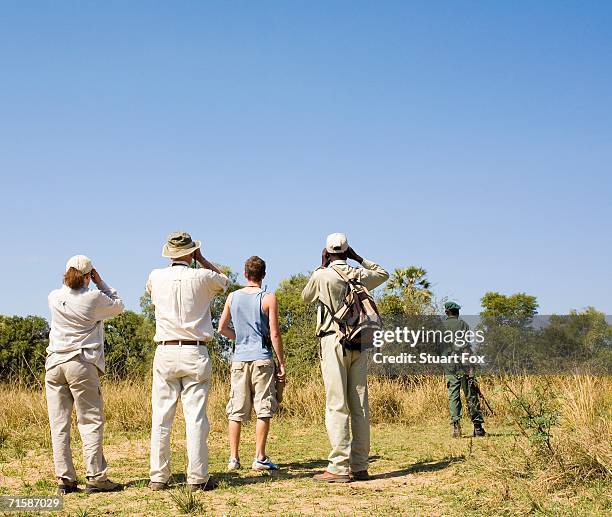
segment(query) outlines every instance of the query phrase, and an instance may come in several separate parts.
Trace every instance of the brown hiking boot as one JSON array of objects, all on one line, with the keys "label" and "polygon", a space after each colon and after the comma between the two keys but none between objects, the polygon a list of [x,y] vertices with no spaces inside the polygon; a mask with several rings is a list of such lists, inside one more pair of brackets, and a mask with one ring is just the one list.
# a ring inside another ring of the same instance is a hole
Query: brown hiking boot
[{"label": "brown hiking boot", "polygon": [[340,475],[334,474],[327,471],[323,473],[312,476],[314,480],[323,482],[332,483],[347,483],[351,481],[349,475]]},{"label": "brown hiking boot", "polygon": [[196,484],[189,484],[189,489],[191,492],[204,491],[210,491],[218,488],[219,483],[215,480],[210,477],[206,483]]},{"label": "brown hiking boot", "polygon": [[88,478],[86,485],[86,492],[88,493],[111,492],[120,491],[124,488],[122,484],[113,482],[109,479],[103,480],[97,480],[94,478]]},{"label": "brown hiking boot", "polygon": [[168,484],[167,483],[150,481],[149,485],[148,485],[151,490],[154,491],[159,491],[164,490],[168,488]]},{"label": "brown hiking boot", "polygon": [[455,438],[461,438],[461,426],[459,422],[455,422],[454,424],[453,422],[453,432],[452,437]]},{"label": "brown hiking boot", "polygon": [[58,495],[63,495],[71,493],[78,492],[78,487],[76,481],[70,481],[64,478],[58,478],[58,487],[57,491]]},{"label": "brown hiking boot", "polygon": [[352,479],[356,481],[366,481],[370,479],[369,475],[368,470],[362,470],[360,471],[350,472],[349,474]]},{"label": "brown hiking boot", "polygon": [[474,426],[474,436],[477,437],[483,437],[487,434],[486,433],[481,423],[475,423]]}]

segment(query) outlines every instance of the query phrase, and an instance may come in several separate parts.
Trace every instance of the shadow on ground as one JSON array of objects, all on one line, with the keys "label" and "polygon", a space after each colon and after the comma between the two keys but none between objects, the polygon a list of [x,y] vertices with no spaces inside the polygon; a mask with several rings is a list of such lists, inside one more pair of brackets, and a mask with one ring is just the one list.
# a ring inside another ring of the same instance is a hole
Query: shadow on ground
[{"label": "shadow on ground", "polygon": [[[327,465],[327,461],[320,459],[310,459],[299,462],[294,462],[281,466],[281,469],[277,471],[263,471],[256,473],[247,469],[242,470],[246,475],[242,475],[238,472],[215,473],[213,477],[223,484],[225,482],[229,486],[244,486],[259,483],[266,483],[276,479],[282,480],[307,478],[312,477],[316,471],[322,471]],[[185,473],[173,473],[168,483],[170,489],[186,485],[187,482]],[[126,488],[142,488],[148,486],[149,479],[136,479],[125,483]]]},{"label": "shadow on ground", "polygon": [[383,479],[387,479],[405,476],[412,474],[431,472],[435,472],[449,467],[453,463],[462,461],[466,458],[462,455],[460,456],[456,456],[444,458],[440,460],[434,461],[418,462],[406,468],[394,471],[372,475],[370,479],[372,480]]},{"label": "shadow on ground", "polygon": [[235,472],[218,475],[220,480],[225,480],[230,486],[241,486],[269,482],[276,479],[281,480],[311,478],[316,471],[322,471],[327,465],[327,461],[322,459],[311,459],[307,460],[289,463],[281,466],[280,470],[274,471],[263,471],[257,474],[253,473],[245,476],[241,476]]},{"label": "shadow on ground", "polygon": [[[220,473],[214,476],[222,485],[233,486],[244,486],[261,483],[268,483],[274,480],[282,480],[310,478],[317,472],[323,471],[327,465],[327,461],[322,459],[311,459],[284,465],[279,471],[263,471],[242,476],[237,472]],[[462,455],[444,458],[436,461],[425,461],[416,463],[406,468],[388,472],[372,475],[370,480],[390,479],[419,473],[434,472],[447,468],[453,463],[462,461],[466,458]],[[170,489],[186,485],[186,473],[177,473],[172,475],[169,483]],[[142,488],[148,486],[149,479],[137,479],[125,483],[125,488]],[[368,460],[372,464],[379,456],[373,456]]]}]

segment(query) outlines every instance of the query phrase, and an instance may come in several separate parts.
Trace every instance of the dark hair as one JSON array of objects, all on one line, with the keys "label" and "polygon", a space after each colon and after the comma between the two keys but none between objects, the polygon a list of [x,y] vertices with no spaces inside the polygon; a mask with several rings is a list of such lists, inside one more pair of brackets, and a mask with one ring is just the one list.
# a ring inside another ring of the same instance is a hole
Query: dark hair
[{"label": "dark hair", "polygon": [[248,279],[256,282],[261,281],[265,277],[266,271],[266,263],[259,256],[253,256],[246,260],[245,265],[245,274]]},{"label": "dark hair", "polygon": [[454,316],[459,316],[459,309],[453,308],[451,309],[447,309],[447,314]]},{"label": "dark hair", "polygon": [[74,289],[80,289],[84,286],[85,282],[85,276],[87,276],[71,266],[64,275],[64,282],[69,288]]}]

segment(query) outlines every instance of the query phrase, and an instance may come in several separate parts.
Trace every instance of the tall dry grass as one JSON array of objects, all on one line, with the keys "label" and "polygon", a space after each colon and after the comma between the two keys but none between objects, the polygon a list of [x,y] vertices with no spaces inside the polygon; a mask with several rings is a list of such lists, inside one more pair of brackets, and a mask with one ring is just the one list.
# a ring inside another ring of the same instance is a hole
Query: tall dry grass
[{"label": "tall dry grass", "polygon": [[41,391],[28,389],[20,386],[4,384],[0,384],[0,448],[11,446],[21,449],[33,443],[41,447],[50,447],[50,439],[46,403]]},{"label": "tall dry grass", "polygon": [[[579,375],[541,378],[534,376],[487,377],[480,380],[481,388],[496,413],[492,419],[494,426],[503,423],[512,415],[512,402],[505,384],[518,394],[532,391],[545,381],[555,395],[560,416],[558,425],[553,429],[551,441],[555,457],[549,458],[551,465],[545,471],[549,481],[568,475],[584,477],[612,475],[612,378]],[[371,419],[374,424],[393,422],[408,425],[424,425],[446,421],[448,417],[445,380],[440,376],[425,376],[400,380],[383,378],[371,378],[369,384]],[[51,448],[44,392],[13,385],[0,385],[0,449]],[[136,381],[108,382],[103,385],[107,431],[111,433],[139,433],[148,434],[151,420],[150,379]],[[279,419],[299,419],[301,424],[321,424],[324,419],[324,391],[320,376],[314,375],[308,380],[287,384]],[[229,392],[227,380],[214,379],[209,400],[209,415],[213,429],[224,430],[226,425],[225,407]],[[524,454],[529,455],[528,440],[524,440]]]},{"label": "tall dry grass", "polygon": [[554,433],[555,453],[559,456],[564,473],[585,479],[595,477],[612,475],[612,395],[610,378],[605,378],[582,375],[560,379],[560,424]]},{"label": "tall dry grass", "polygon": [[[612,378],[587,375],[568,376],[512,376],[497,379],[501,387],[495,394],[496,412],[517,429],[520,437],[509,450],[494,446],[492,452],[485,460],[490,471],[495,473],[494,478],[504,480],[505,487],[518,479],[531,479],[528,496],[535,505],[537,497],[544,497],[553,490],[576,486],[587,481],[604,479],[609,480],[612,476]],[[512,394],[529,397],[538,396],[547,399],[537,401],[547,409],[531,418],[536,422],[550,414],[555,413],[557,423],[550,430],[546,448],[530,439],[534,430],[520,423],[517,414],[527,414],[520,405],[512,405],[518,399]]]},{"label": "tall dry grass", "polygon": [[[370,379],[369,386],[371,417],[373,423],[396,422],[411,424],[428,420],[437,414],[444,419],[446,412],[446,392],[442,377],[422,377],[408,381],[374,378]],[[50,447],[48,420],[44,391],[14,385],[0,384],[0,443],[26,443],[43,447]],[[109,382],[102,384],[106,419],[106,430],[110,432],[148,432],[151,420],[150,379],[133,381]],[[324,419],[325,394],[320,375],[313,375],[310,379],[289,383],[285,391],[279,417],[285,419],[297,419],[306,424],[321,424]],[[213,428],[222,429],[226,426],[225,408],[229,393],[229,381],[215,379],[211,387],[208,413]]]}]

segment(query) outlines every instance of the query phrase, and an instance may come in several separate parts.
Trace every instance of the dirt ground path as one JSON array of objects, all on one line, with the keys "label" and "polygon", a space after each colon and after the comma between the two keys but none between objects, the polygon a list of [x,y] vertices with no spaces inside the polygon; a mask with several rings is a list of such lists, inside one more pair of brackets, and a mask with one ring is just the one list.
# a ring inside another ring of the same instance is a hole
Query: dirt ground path
[{"label": "dirt ground path", "polygon": [[[214,429],[209,438],[211,472],[220,482],[220,489],[210,493],[199,493],[190,503],[184,492],[186,458],[182,430],[179,425],[173,435],[172,453],[173,485],[169,491],[152,492],[147,488],[149,444],[147,434],[108,434],[105,449],[111,478],[126,484],[125,492],[89,495],[82,493],[66,495],[64,511],[59,515],[178,515],[187,510],[204,515],[259,515],[264,514],[301,515],[491,515],[529,513],[532,506],[523,486],[493,475],[500,454],[515,447],[516,438],[510,429],[492,426],[489,438],[452,440],[448,424],[442,421],[430,427],[412,428],[397,424],[373,426],[370,470],[372,480],[339,485],[320,484],[312,480],[312,475],[325,469],[328,444],[323,426],[303,426],[296,432],[296,422],[278,420],[272,428],[269,443],[269,453],[283,468],[270,474],[243,469],[237,473],[226,473],[227,450],[226,435]],[[2,494],[40,495],[53,493],[55,489],[51,450],[24,450],[16,457],[2,456],[0,467],[0,485]],[[244,429],[241,453],[243,464],[248,466],[254,445],[252,428],[248,426]],[[77,468],[82,475],[79,442],[75,441],[73,448]],[[572,509],[572,500],[568,498],[567,508]]]}]

